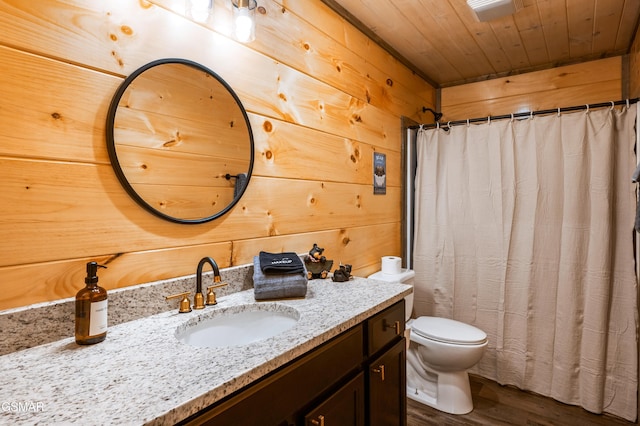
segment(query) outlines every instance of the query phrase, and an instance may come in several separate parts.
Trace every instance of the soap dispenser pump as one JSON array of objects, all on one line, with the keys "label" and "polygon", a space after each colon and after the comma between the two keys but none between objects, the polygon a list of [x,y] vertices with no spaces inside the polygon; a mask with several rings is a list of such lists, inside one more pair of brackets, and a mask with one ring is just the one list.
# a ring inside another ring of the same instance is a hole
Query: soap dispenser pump
[{"label": "soap dispenser pump", "polygon": [[86,264],[86,269],[87,275],[85,279],[86,286],[77,293],[76,298],[75,325],[75,340],[77,344],[86,345],[102,342],[106,338],[107,330],[107,304],[108,300],[107,291],[98,285],[98,280],[97,271],[98,267],[105,268],[107,266],[100,265],[93,261]]}]

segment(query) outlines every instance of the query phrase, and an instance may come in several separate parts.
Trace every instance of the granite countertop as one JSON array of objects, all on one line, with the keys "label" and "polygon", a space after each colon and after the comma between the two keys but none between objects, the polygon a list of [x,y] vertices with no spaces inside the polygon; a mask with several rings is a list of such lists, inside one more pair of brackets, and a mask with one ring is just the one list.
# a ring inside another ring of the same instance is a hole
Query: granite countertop
[{"label": "granite countertop", "polygon": [[[78,346],[72,337],[1,356],[2,374],[0,381],[0,424],[155,424],[160,425],[176,423],[245,386],[400,300],[412,291],[411,286],[357,278],[343,283],[326,280],[310,280],[307,295],[304,299],[256,302],[252,290],[244,290],[218,298],[218,305],[180,315],[176,309],[109,327],[106,341],[92,346]],[[199,348],[178,342],[174,334],[178,327],[200,315],[210,315],[216,310],[255,303],[283,305],[297,310],[301,317],[294,327],[276,336],[246,345],[226,348]]]}]

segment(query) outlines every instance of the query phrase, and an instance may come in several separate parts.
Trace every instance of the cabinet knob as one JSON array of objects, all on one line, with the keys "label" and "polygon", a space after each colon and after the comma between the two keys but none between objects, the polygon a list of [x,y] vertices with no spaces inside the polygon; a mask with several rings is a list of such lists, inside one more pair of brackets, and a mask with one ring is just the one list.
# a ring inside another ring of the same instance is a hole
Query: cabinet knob
[{"label": "cabinet knob", "polygon": [[377,373],[379,373],[381,377],[381,380],[384,381],[385,379],[385,367],[384,365],[380,365],[376,368],[377,367],[372,368],[372,372]]},{"label": "cabinet knob", "polygon": [[313,425],[316,426],[323,426],[325,425],[324,421],[324,417],[323,415],[319,415],[317,419],[313,419],[309,422]]}]

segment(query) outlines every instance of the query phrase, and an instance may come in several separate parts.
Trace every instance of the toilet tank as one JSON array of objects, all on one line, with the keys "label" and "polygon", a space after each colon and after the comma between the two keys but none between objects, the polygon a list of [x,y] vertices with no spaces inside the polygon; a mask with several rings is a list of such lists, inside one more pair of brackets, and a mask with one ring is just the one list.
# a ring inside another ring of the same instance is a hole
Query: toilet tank
[{"label": "toilet tank", "polygon": [[[379,271],[367,277],[368,278],[388,282],[398,282],[413,286],[415,277],[415,271],[410,269],[401,269],[399,274],[389,274]],[[405,297],[405,321],[408,321],[411,317],[413,306],[414,295],[411,293]]]}]

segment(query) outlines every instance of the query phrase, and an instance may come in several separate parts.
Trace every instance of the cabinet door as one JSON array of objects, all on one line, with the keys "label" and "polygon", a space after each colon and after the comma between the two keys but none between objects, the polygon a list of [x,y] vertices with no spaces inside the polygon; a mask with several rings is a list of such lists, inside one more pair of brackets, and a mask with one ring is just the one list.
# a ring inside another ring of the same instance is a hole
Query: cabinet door
[{"label": "cabinet door", "polygon": [[367,320],[367,356],[375,356],[378,351],[382,349],[393,341],[399,336],[403,336],[405,328],[405,303],[403,298],[402,300]]},{"label": "cabinet door", "polygon": [[368,365],[369,392],[368,417],[370,426],[389,426],[406,425],[406,354],[405,339],[402,338],[388,350]]},{"label": "cabinet door", "polygon": [[353,379],[317,407],[307,414],[304,419],[305,426],[364,426],[364,395],[365,391],[364,380],[364,373],[361,372]]}]

